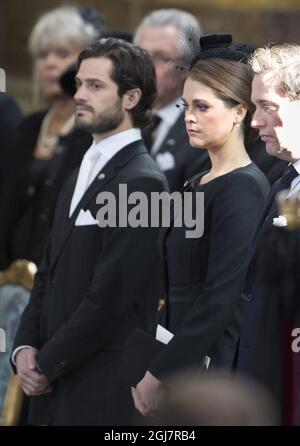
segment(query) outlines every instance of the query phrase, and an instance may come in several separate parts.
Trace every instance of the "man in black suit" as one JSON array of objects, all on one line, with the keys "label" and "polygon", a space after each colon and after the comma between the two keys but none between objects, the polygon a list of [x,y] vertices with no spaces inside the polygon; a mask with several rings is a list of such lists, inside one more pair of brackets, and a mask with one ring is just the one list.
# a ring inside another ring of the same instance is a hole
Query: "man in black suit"
[{"label": "man in black suit", "polygon": [[[243,303],[244,307],[237,365],[237,369],[239,373],[250,375],[268,388],[278,400],[282,404],[283,376],[283,369],[284,365],[282,355],[283,326],[286,315],[282,313],[283,303],[267,292],[266,282],[261,270],[260,259],[264,246],[264,234],[272,224],[284,222],[284,217],[279,218],[275,197],[278,190],[289,189],[290,196],[300,191],[300,148],[299,137],[300,91],[299,75],[300,69],[300,45],[276,45],[271,48],[257,49],[251,61],[251,65],[255,74],[252,86],[252,101],[257,108],[252,121],[253,127],[258,128],[262,140],[265,141],[268,154],[288,162],[288,166],[279,180],[272,187],[263,216],[257,229],[250,258],[245,289],[243,295]],[[292,276],[291,281],[299,279]],[[293,339],[290,332],[291,344]]]},{"label": "man in black suit", "polygon": [[[167,190],[166,181],[142,143],[139,129],[148,123],[152,104],[156,93],[154,67],[146,51],[118,39],[102,39],[80,53],[78,65],[76,103],[76,120],[78,127],[90,131],[95,141],[84,157],[79,170],[67,182],[59,198],[51,234],[42,264],[37,274],[30,301],[24,313],[16,338],[12,357],[24,392],[31,397],[29,423],[34,424],[67,425],[108,425],[126,422],[127,396],[130,402],[130,389],[123,389],[119,366],[123,346],[130,332],[136,328],[148,330],[155,316],[161,288],[161,270],[157,245],[158,228],[143,225],[129,226],[120,220],[125,204],[121,197],[120,186],[126,186],[128,194],[141,191],[148,199],[151,193]],[[103,212],[104,205],[111,199],[118,205]],[[115,211],[118,223],[110,222]],[[128,211],[134,208],[128,204]]]},{"label": "man in black suit", "polygon": [[183,108],[175,105],[181,105],[181,98],[184,82],[194,50],[199,47],[199,39],[202,33],[200,25],[196,17],[185,11],[173,8],[153,11],[145,17],[136,30],[134,42],[148,51],[152,57],[156,71],[158,95],[155,104],[154,113],[157,118],[155,122],[156,127],[152,126],[143,133],[145,143],[154,159],[165,174],[171,191],[176,191],[181,189],[185,181],[195,174],[209,169],[210,165],[208,155],[206,150],[195,149],[190,146],[183,115]]}]

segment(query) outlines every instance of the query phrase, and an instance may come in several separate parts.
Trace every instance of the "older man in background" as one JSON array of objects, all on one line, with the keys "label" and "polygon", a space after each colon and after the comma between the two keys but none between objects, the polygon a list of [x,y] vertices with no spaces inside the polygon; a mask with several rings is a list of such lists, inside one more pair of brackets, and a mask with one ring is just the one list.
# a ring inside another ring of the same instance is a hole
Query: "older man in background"
[{"label": "older man in background", "polygon": [[154,112],[155,116],[153,125],[143,133],[145,143],[152,156],[166,176],[171,191],[180,190],[186,180],[198,172],[205,170],[210,166],[207,151],[192,148],[189,143],[182,111],[177,105],[181,103],[181,96],[184,82],[191,59],[199,42],[202,30],[197,18],[191,14],[178,9],[160,9],[152,12],[144,18],[137,28],[134,41],[138,45],[148,51],[152,57],[156,71],[158,95],[155,104]]}]

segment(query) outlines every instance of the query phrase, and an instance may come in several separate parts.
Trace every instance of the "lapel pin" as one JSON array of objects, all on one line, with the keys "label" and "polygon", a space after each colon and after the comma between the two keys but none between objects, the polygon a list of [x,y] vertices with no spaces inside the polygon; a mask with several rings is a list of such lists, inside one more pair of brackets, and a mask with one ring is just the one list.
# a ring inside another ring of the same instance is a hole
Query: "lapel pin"
[{"label": "lapel pin", "polygon": [[169,138],[166,142],[166,144],[170,146],[174,146],[176,144],[176,140],[173,138]]},{"label": "lapel pin", "polygon": [[98,177],[99,180],[104,180],[106,176],[105,173],[101,173]]}]

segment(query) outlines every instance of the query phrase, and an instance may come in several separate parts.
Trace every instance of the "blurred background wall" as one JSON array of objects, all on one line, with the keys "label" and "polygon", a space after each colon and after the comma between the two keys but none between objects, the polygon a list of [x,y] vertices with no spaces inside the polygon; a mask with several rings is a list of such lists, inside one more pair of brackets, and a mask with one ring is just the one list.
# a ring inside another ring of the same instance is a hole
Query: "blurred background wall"
[{"label": "blurred background wall", "polygon": [[245,40],[256,46],[264,45],[270,42],[295,42],[300,43],[300,0],[140,0],[77,0],[73,1],[49,0],[0,0],[0,66],[6,70],[7,76],[7,91],[17,99],[24,111],[31,111],[31,61],[27,49],[27,42],[30,31],[39,15],[44,12],[62,4],[68,4],[92,7],[102,12],[110,28],[133,31],[143,16],[152,10],[164,7],[177,7],[191,12],[199,18],[205,32],[232,32],[235,40]]}]

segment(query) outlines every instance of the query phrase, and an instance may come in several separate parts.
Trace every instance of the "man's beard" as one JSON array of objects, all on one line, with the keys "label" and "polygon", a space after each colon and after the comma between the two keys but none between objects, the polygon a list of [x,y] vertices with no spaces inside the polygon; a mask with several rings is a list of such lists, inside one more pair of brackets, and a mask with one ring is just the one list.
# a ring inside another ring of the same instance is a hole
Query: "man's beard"
[{"label": "man's beard", "polygon": [[114,104],[106,110],[95,115],[93,121],[89,123],[82,121],[77,116],[75,119],[76,127],[82,130],[85,130],[90,133],[95,134],[101,134],[108,133],[116,129],[122,122],[124,118],[124,113],[122,109],[122,100],[118,99],[115,104]]}]

